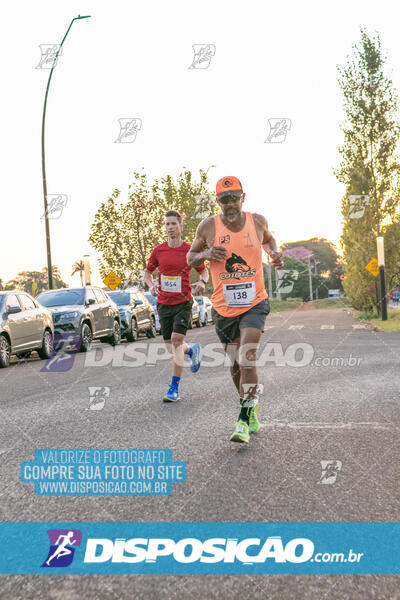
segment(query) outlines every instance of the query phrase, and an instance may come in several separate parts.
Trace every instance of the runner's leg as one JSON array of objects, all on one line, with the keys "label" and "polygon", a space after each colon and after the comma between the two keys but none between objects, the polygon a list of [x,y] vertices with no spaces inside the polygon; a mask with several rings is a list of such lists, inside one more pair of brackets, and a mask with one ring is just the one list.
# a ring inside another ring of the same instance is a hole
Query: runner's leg
[{"label": "runner's leg", "polygon": [[256,405],[257,395],[258,375],[256,365],[257,351],[262,331],[256,328],[241,328],[239,354],[240,376],[240,399],[241,407],[239,419],[249,424],[251,409]]},{"label": "runner's leg", "polygon": [[230,357],[231,364],[230,369],[231,376],[234,384],[240,396],[240,369],[239,364],[237,361],[237,356],[238,350],[240,343],[240,337],[238,337],[230,343],[224,345],[224,350],[226,354]]}]

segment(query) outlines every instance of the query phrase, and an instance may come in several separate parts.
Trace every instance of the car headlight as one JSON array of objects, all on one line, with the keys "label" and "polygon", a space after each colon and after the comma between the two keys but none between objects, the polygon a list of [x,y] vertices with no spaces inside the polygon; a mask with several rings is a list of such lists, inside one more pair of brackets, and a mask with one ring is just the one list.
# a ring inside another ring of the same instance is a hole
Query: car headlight
[{"label": "car headlight", "polygon": [[59,321],[66,321],[77,318],[79,316],[79,312],[75,311],[73,312],[61,313],[63,314],[59,315]]}]

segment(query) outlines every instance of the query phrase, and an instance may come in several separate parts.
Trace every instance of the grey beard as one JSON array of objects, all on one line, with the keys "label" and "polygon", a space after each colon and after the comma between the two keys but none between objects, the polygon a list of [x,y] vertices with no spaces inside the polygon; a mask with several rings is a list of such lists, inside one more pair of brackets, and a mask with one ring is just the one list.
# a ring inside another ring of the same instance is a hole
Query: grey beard
[{"label": "grey beard", "polygon": [[241,213],[239,212],[235,215],[237,216],[230,217],[226,216],[225,218],[231,223],[235,221],[239,218]]}]

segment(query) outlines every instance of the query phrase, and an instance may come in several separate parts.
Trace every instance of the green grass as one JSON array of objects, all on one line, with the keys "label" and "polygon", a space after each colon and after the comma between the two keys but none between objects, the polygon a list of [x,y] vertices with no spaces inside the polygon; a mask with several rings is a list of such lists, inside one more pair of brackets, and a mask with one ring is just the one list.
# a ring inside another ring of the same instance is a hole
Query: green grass
[{"label": "green grass", "polygon": [[278,312],[286,311],[295,310],[302,304],[302,300],[298,298],[290,298],[283,300],[279,301],[275,299],[269,299],[271,309],[271,313]]},{"label": "green grass", "polygon": [[337,298],[324,298],[326,299],[315,300],[310,303],[311,307],[316,309],[329,308],[337,308],[350,307],[351,305],[347,297],[343,297]]},{"label": "green grass", "polygon": [[388,321],[382,321],[381,318],[370,318],[370,322],[376,325],[385,330],[400,330],[400,311],[392,308],[388,308]]},{"label": "green grass", "polygon": [[[340,298],[326,298],[306,303],[308,309],[326,309],[350,307],[350,303],[346,297],[342,297]],[[271,313],[298,309],[303,303],[302,298],[288,298],[280,301],[274,299],[270,299]]]}]

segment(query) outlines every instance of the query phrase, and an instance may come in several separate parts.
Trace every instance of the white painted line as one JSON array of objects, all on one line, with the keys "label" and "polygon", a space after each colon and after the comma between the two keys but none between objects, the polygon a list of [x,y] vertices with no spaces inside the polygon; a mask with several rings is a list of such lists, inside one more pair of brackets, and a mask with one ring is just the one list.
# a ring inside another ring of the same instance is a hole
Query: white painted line
[{"label": "white painted line", "polygon": [[291,325],[289,328],[289,330],[296,330],[303,329],[304,327],[304,325]]},{"label": "white painted line", "polygon": [[327,329],[331,330],[335,328],[335,326],[333,325],[321,325],[320,329],[325,329],[323,330]]},{"label": "white painted line", "polygon": [[371,422],[350,422],[346,423],[340,422],[297,422],[299,423],[284,421],[272,421],[265,423],[260,423],[260,428],[286,427],[296,429],[370,429],[389,430],[398,429],[398,428],[387,423]]},{"label": "white painted line", "polygon": [[352,328],[357,329],[366,329],[366,326],[361,324],[352,324]]}]

